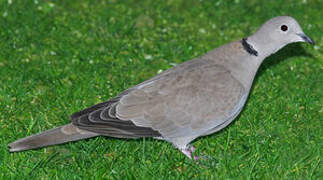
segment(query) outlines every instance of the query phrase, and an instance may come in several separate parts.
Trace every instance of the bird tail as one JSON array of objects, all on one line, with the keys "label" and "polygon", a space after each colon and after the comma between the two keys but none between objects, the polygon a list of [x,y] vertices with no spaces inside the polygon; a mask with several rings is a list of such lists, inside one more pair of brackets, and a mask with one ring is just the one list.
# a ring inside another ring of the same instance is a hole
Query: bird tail
[{"label": "bird tail", "polygon": [[65,143],[67,142],[80,140],[93,137],[98,136],[98,134],[83,130],[80,129],[75,126],[71,123],[69,124],[52,129],[43,132],[27,137],[23,138],[13,142],[13,143],[9,144],[9,151],[12,152],[22,151],[32,149],[40,148],[46,146]]}]

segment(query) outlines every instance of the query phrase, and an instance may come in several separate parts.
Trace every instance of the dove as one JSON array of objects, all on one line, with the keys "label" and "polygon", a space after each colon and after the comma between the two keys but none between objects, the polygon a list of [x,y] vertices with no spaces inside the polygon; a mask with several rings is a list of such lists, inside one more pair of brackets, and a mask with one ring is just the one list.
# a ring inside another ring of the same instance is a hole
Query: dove
[{"label": "dove", "polygon": [[21,139],[9,144],[9,151],[13,152],[39,148],[46,146],[100,136],[105,136],[117,138],[128,138],[133,139],[147,137],[167,141],[189,158],[197,159],[199,157],[193,155],[195,148],[189,144],[198,137],[209,135],[227,127],[237,116],[241,112],[248,97],[255,76],[259,67],[265,58],[276,52],[287,44],[297,42],[307,42],[314,45],[313,40],[304,34],[299,24],[294,18],[287,16],[278,16],[267,21],[252,35],[221,46],[212,50],[201,56],[178,65],[163,72],[154,77],[124,91],[115,97],[101,103],[75,113],[70,116],[71,123],[27,137]]}]

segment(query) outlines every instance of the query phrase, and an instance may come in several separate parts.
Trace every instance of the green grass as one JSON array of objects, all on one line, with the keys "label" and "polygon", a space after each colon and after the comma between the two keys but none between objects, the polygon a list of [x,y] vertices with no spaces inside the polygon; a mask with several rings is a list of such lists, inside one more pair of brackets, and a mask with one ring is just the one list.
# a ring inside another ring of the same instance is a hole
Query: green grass
[{"label": "green grass", "polygon": [[[237,0],[232,3],[223,0],[215,1],[179,0],[141,1],[77,1],[73,0],[45,1],[7,1],[1,0],[0,6],[0,179],[101,179],[189,179],[194,178],[211,179],[323,179],[322,159],[322,78],[322,52],[323,6],[321,1],[263,1]],[[126,140],[100,137],[46,148],[18,153],[8,153],[7,144],[19,138],[68,123],[70,114],[115,96],[119,92],[154,76],[158,71],[167,69],[186,60],[199,56],[212,49],[229,42],[249,35],[268,19],[279,15],[290,15],[296,18],[303,28],[304,32],[314,39],[317,43],[314,47],[307,44],[293,44],[286,47],[265,61],[258,73],[249,99],[242,113],[229,127],[218,133],[197,140],[192,143],[201,153],[213,156],[215,160],[197,163],[190,161],[168,143],[152,139]]]}]

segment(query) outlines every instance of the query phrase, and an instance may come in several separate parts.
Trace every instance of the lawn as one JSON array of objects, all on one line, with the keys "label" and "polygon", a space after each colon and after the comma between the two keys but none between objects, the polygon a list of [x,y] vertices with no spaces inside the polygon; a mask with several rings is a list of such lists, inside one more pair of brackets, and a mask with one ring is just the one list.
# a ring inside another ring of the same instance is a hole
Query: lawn
[{"label": "lawn", "polygon": [[[216,1],[198,0],[175,0],[79,1],[73,0],[45,1],[37,0],[29,1],[1,0],[0,5],[0,171],[0,179],[154,179],[323,179],[322,159],[322,132],[323,108],[322,89],[323,69],[322,56],[323,5],[321,1],[309,0],[297,1],[293,0],[269,1],[236,0],[232,2],[222,0]],[[265,60],[257,75],[248,101],[242,113],[228,128],[209,136],[200,138],[193,142],[198,152],[214,157],[214,159],[195,162],[188,159],[168,143],[152,139],[126,140],[102,137],[18,153],[9,153],[7,144],[19,138],[68,123],[70,114],[113,97],[122,91],[154,76],[158,73],[184,61],[197,57],[218,46],[247,36],[256,31],[261,24],[270,18],[279,15],[289,15],[298,20],[305,33],[316,41],[316,46],[311,46],[305,43],[291,44]]]}]

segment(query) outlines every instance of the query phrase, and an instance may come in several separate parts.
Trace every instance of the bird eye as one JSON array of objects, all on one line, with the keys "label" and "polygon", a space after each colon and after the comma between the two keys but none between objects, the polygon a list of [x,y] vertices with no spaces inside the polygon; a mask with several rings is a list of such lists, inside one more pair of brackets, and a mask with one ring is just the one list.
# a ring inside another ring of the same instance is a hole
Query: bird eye
[{"label": "bird eye", "polygon": [[287,31],[288,29],[289,28],[285,25],[282,25],[281,28],[282,31]]}]

